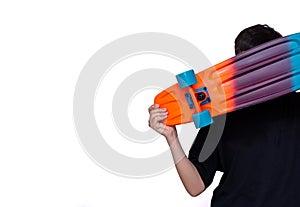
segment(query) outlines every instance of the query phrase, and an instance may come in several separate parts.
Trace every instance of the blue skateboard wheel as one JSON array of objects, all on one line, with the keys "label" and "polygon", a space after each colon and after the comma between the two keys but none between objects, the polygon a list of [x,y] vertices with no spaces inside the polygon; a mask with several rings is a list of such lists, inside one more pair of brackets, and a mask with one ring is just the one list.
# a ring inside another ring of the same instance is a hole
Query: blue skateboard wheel
[{"label": "blue skateboard wheel", "polygon": [[188,70],[188,71],[181,73],[177,75],[176,76],[177,81],[180,87],[181,88],[185,88],[194,84],[198,82],[197,81],[195,74],[193,70]]},{"label": "blue skateboard wheel", "polygon": [[201,128],[205,126],[207,126],[213,123],[213,120],[210,114],[209,110],[205,110],[201,112],[196,114],[193,114],[192,118],[194,122],[196,128]]}]

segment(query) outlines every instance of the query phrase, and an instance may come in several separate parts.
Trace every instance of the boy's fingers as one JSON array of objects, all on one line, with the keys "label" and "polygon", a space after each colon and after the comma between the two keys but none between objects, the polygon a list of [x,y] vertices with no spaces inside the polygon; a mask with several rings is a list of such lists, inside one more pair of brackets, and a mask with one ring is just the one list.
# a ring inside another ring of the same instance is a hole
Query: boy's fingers
[{"label": "boy's fingers", "polygon": [[155,104],[151,105],[148,109],[149,114],[150,112],[151,111],[155,109],[158,109],[159,108],[159,104]]},{"label": "boy's fingers", "polygon": [[154,108],[156,109],[151,109],[149,113],[151,114],[149,115],[153,114],[162,113],[167,113],[167,109],[163,108]]},{"label": "boy's fingers", "polygon": [[167,114],[162,114],[158,115],[154,117],[153,116],[153,121],[157,123],[157,122],[161,122],[167,118]]},{"label": "boy's fingers", "polygon": [[167,113],[166,112],[164,113],[154,113],[150,115],[150,120],[149,118],[148,124],[150,127],[154,127],[158,125],[164,121],[167,117]]},{"label": "boy's fingers", "polygon": [[149,114],[152,110],[156,108],[154,103],[153,105],[151,105],[148,109]]}]

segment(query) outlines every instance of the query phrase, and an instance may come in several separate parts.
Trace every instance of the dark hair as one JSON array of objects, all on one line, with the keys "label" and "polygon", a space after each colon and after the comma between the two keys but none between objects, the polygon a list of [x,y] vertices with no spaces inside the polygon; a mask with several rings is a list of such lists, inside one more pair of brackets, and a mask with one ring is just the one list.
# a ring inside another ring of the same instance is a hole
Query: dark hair
[{"label": "dark hair", "polygon": [[272,40],[282,37],[280,33],[276,31],[272,28],[265,24],[264,25],[258,24],[253,26],[252,26],[245,29],[241,31],[238,35],[235,40],[235,54],[238,54],[254,47],[269,41]]}]

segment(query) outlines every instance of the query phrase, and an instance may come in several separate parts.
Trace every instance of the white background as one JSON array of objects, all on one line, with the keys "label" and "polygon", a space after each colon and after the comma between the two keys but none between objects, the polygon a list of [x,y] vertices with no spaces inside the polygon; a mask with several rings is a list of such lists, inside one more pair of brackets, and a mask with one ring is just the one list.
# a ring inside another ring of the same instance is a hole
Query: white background
[{"label": "white background", "polygon": [[[142,32],[163,32],[175,35],[185,39],[197,46],[209,59],[213,64],[233,56],[233,41],[238,32],[244,28],[259,23],[266,23],[275,28],[284,35],[300,32],[298,7],[294,5],[294,1],[264,1],[260,0],[244,1],[187,1],[161,0],[143,1],[139,0],[79,1],[54,0],[50,1],[13,1],[0,2],[0,96],[0,206],[60,207],[141,206],[208,206],[212,190],[218,184],[219,173],[214,183],[203,195],[193,198],[186,193],[174,168],[158,176],[142,179],[131,179],[114,175],[96,165],[86,154],[79,143],[73,123],[72,104],[75,85],[81,70],[92,55],[103,46],[116,39],[130,34]],[[160,144],[166,145],[165,141]]]}]

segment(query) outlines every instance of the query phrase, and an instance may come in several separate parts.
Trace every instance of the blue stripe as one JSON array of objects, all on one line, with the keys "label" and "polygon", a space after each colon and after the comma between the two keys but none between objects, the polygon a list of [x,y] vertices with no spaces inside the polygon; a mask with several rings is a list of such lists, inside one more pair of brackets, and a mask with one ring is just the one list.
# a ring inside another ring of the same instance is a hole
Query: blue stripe
[{"label": "blue stripe", "polygon": [[295,91],[299,89],[300,87],[300,33],[295,33],[297,34],[290,35],[289,38],[290,42],[291,58],[291,68],[293,72],[293,91]]}]

